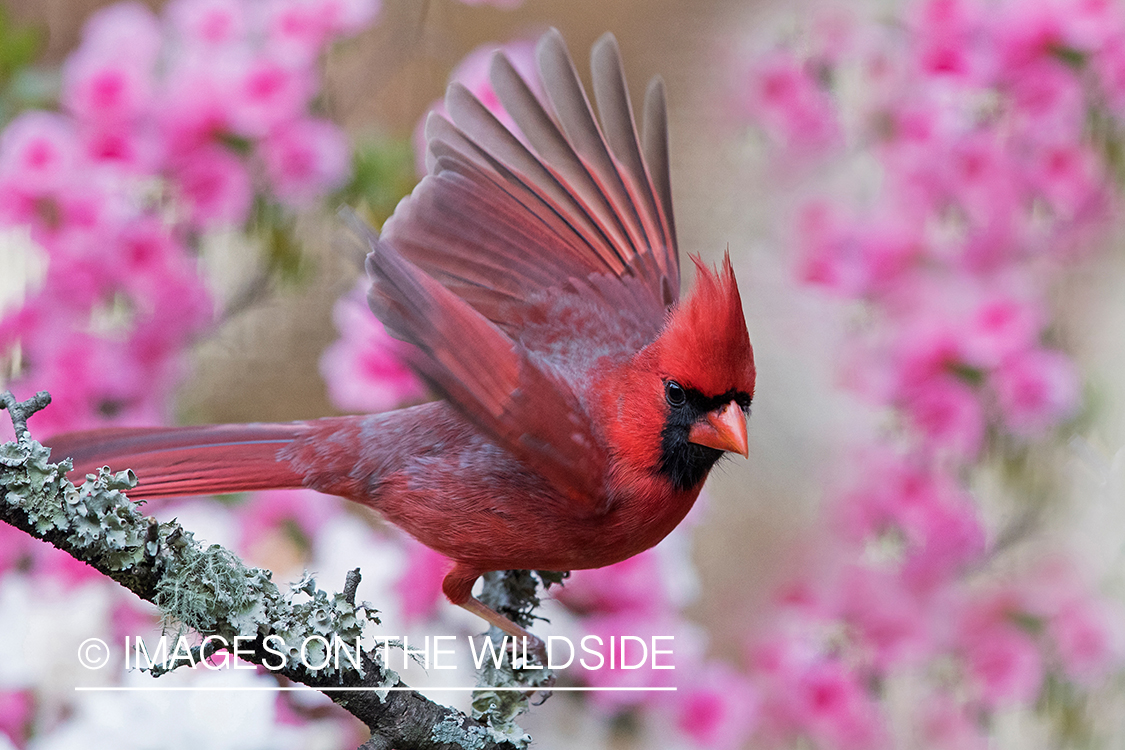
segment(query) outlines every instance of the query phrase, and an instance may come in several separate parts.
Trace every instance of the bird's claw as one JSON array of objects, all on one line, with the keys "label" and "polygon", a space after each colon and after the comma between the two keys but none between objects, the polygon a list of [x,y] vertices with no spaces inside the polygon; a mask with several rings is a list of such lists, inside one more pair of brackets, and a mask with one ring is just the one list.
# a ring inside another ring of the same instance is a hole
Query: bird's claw
[{"label": "bird's claw", "polygon": [[[510,640],[510,654],[513,667],[526,669],[528,665],[537,663],[540,668],[546,668],[547,662],[547,653],[545,643],[539,638],[533,635],[517,637]],[[517,663],[521,663],[526,666],[517,666]]]}]

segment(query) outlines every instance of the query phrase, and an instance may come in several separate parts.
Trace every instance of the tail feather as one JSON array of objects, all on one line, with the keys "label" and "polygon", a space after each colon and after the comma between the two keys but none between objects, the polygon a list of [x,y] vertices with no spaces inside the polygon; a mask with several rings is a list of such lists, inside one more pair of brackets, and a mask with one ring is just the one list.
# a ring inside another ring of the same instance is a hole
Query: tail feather
[{"label": "tail feather", "polygon": [[111,428],[63,434],[48,441],[54,460],[71,457],[74,467],[70,477],[74,482],[104,466],[117,470],[130,468],[138,475],[139,485],[128,494],[135,499],[305,487],[307,474],[292,467],[283,452],[310,432],[309,423],[296,422],[276,424],[214,425],[156,428]]}]

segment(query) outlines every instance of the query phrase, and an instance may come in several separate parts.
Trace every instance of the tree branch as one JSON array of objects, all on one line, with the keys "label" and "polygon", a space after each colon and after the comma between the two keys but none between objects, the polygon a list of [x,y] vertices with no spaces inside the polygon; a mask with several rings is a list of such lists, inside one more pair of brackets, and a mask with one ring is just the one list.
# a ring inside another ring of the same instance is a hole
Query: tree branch
[{"label": "tree branch", "polygon": [[[522,750],[531,739],[511,721],[526,708],[527,698],[520,693],[506,693],[503,706],[487,706],[472,717],[435,703],[413,691],[383,691],[378,688],[406,687],[397,674],[381,665],[374,650],[363,652],[358,669],[343,659],[337,667],[330,658],[323,669],[310,669],[296,653],[278,655],[278,637],[286,645],[303,643],[305,638],[338,638],[347,644],[358,643],[367,620],[377,621],[374,608],[354,601],[360,571],[350,573],[343,593],[331,595],[317,589],[308,576],[283,596],[266,570],[246,567],[236,555],[216,544],[204,549],[182,525],[144,516],[124,494],[138,482],[131,470],[111,474],[105,467],[77,488],[65,478],[71,462],[49,463],[50,450],[32,439],[27,429],[27,418],[50,403],[46,392],[22,404],[3,392],[0,405],[10,411],[18,440],[0,445],[0,520],[62,549],[160,608],[166,622],[223,640],[231,651],[238,637],[238,657],[266,667],[274,674],[316,688],[332,687],[329,697],[366,724],[373,733],[363,750]],[[480,676],[491,684],[525,685],[544,678],[532,672],[522,673],[508,668]],[[209,654],[197,646],[190,659],[182,655],[153,669],[157,675]],[[377,688],[354,692],[338,691],[340,687]],[[530,609],[517,591],[515,606]]]}]

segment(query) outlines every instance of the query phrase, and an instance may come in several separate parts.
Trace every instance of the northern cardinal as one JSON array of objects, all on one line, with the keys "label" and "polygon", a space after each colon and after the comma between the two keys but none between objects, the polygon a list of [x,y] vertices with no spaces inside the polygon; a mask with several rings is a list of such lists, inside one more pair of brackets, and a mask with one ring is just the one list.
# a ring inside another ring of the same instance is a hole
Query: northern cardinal
[{"label": "northern cardinal", "polygon": [[607,566],[650,548],[667,535],[691,508],[711,468],[726,451],[747,455],[746,419],[755,385],[753,353],[729,256],[716,273],[696,258],[697,283],[689,298],[679,303],[680,269],[672,211],[664,88],[657,78],[645,97],[643,139],[637,135],[616,42],[608,33],[592,49],[592,75],[599,125],[560,34],[551,30],[540,40],[536,53],[546,99],[541,102],[502,54],[491,60],[491,84],[522,135],[512,133],[461,85],[452,83],[445,98],[452,121],[433,114],[426,124],[428,174],[388,220],[381,237],[365,227],[371,308],[393,335],[410,343],[409,363],[445,399],[381,414],[284,423],[97,430],[60,436],[51,441],[56,457],[70,456],[78,477],[103,465],[134,469],[140,480],[132,498],[306,487],[363,503],[456,564],[442,583],[445,596],[516,637],[530,634],[470,595],[474,582],[484,572],[508,569],[569,570]]}]

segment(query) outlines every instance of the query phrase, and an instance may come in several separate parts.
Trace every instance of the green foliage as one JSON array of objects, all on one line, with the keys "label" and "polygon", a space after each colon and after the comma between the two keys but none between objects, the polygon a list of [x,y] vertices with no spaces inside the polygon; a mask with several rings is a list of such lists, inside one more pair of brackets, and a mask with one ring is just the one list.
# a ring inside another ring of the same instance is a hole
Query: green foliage
[{"label": "green foliage", "polygon": [[37,106],[43,106],[56,98],[58,87],[58,76],[54,73],[46,73],[30,67],[42,49],[45,35],[40,28],[22,27],[14,23],[8,11],[4,6],[0,6],[0,126],[4,125],[21,110]]},{"label": "green foliage", "polygon": [[412,190],[417,181],[413,151],[409,143],[400,139],[377,137],[355,147],[352,160],[352,175],[350,181],[333,196],[329,203],[346,204],[353,207],[377,228],[389,217],[400,200]]},{"label": "green foliage", "polygon": [[247,230],[249,235],[257,239],[263,248],[265,265],[264,274],[269,277],[275,277],[285,282],[298,282],[307,276],[308,263],[296,233],[297,221],[293,213],[274,202],[269,201],[258,195],[255,200]]}]

